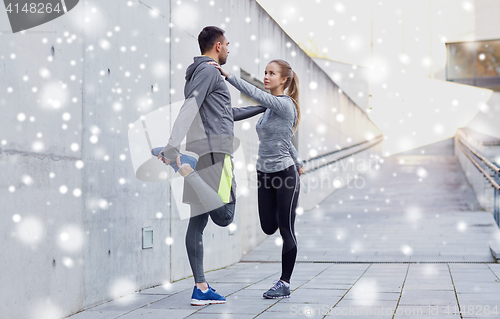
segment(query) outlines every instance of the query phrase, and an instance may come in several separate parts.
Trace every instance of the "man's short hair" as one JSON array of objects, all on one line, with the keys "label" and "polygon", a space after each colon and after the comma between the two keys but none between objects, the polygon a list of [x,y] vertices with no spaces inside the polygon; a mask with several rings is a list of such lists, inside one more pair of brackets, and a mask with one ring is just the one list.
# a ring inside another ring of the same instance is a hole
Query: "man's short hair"
[{"label": "man's short hair", "polygon": [[214,26],[206,26],[200,33],[198,37],[198,41],[201,53],[202,54],[203,54],[211,49],[216,42],[220,40],[220,38],[224,35],[225,31],[222,29],[218,27]]}]

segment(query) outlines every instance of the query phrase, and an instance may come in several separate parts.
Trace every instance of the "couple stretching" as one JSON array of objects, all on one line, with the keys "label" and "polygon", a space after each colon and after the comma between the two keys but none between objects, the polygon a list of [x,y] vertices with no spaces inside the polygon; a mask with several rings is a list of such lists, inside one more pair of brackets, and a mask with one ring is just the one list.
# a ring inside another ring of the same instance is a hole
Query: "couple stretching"
[{"label": "couple stretching", "polygon": [[[225,303],[225,297],[218,294],[205,280],[203,266],[203,231],[210,217],[217,225],[224,227],[233,222],[236,198],[236,185],[234,177],[233,151],[237,145],[233,134],[234,122],[264,113],[257,123],[256,128],[260,142],[256,166],[258,181],[258,205],[261,228],[268,235],[274,234],[278,228],[283,240],[281,277],[263,296],[267,298],[285,298],[290,296],[290,281],[297,254],[297,244],[294,231],[295,212],[300,184],[299,176],[304,172],[303,164],[290,140],[297,127],[300,116],[298,101],[298,78],[287,62],[282,60],[273,60],[266,67],[264,79],[265,88],[270,90],[270,94],[260,90],[221,68],[226,62],[229,52],[227,39],[224,35],[225,31],[215,26],[208,26],[203,29],[198,37],[201,53],[186,70],[185,101],[174,124],[168,146],[151,150],[164,163],[171,166],[185,178],[183,202],[190,204],[190,217],[186,237],[186,245],[188,257],[195,281],[191,304],[198,305]],[[262,105],[232,108],[230,93],[221,75],[237,89]],[[186,135],[186,151],[180,151],[180,145]],[[286,88],[288,95],[283,94]]]}]

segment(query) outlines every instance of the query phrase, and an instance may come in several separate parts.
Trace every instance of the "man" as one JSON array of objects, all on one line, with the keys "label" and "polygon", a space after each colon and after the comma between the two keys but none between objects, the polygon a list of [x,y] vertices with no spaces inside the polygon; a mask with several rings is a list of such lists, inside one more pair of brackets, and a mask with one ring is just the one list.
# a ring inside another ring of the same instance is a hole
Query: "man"
[{"label": "man", "polygon": [[[204,277],[203,264],[203,231],[207,224],[209,216],[218,225],[224,227],[230,224],[234,218],[236,186],[233,172],[234,168],[232,155],[238,144],[234,137],[234,120],[240,120],[264,112],[266,108],[259,106],[232,109],[229,90],[219,71],[207,62],[214,61],[221,65],[226,63],[229,52],[228,48],[229,42],[224,35],[225,31],[215,26],[207,26],[199,33],[198,40],[202,56],[194,57],[194,61],[186,70],[185,101],[174,124],[168,144],[157,155],[165,164],[170,165],[185,178],[183,202],[189,204],[191,213],[185,240],[188,257],[195,281],[191,303],[193,305],[202,305],[218,303],[225,303],[226,299],[209,286]],[[180,144],[186,135],[186,151],[180,151]]]}]

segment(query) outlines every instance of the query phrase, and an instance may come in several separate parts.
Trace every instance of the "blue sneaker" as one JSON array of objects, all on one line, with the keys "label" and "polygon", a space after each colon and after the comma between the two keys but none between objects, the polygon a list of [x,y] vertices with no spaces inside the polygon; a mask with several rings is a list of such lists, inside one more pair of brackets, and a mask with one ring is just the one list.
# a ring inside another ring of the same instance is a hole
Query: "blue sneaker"
[{"label": "blue sneaker", "polygon": [[[195,153],[188,151],[182,151],[180,152],[181,156],[181,167],[186,165],[190,165],[193,169],[195,169],[199,156]],[[164,148],[162,147],[157,147],[151,150],[152,155],[157,156],[161,153],[159,152]],[[178,172],[179,168],[176,162],[175,161],[168,164],[175,170],[173,171]]]},{"label": "blue sneaker", "polygon": [[196,306],[201,306],[211,304],[222,304],[226,302],[226,298],[217,293],[214,289],[209,286],[208,287],[208,291],[204,292],[203,292],[195,286],[194,287],[192,295],[191,304],[191,305]]}]

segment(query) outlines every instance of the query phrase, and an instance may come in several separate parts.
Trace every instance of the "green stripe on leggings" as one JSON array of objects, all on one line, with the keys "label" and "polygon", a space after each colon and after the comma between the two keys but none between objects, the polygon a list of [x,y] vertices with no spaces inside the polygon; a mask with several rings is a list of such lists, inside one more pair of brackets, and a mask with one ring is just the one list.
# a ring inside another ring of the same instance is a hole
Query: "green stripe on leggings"
[{"label": "green stripe on leggings", "polygon": [[232,172],[232,166],[230,156],[231,155],[225,154],[225,157],[219,187],[218,193],[224,203],[229,203],[230,199],[230,194],[233,175]]}]

